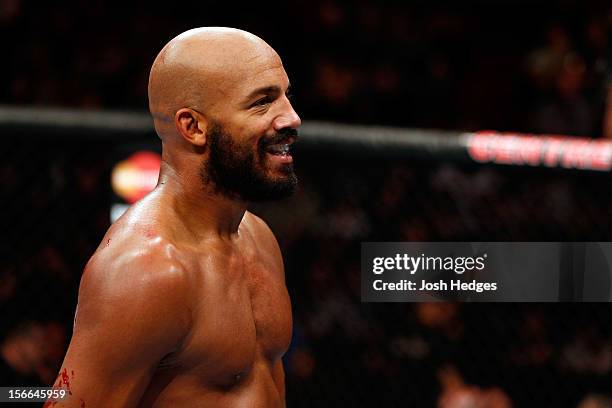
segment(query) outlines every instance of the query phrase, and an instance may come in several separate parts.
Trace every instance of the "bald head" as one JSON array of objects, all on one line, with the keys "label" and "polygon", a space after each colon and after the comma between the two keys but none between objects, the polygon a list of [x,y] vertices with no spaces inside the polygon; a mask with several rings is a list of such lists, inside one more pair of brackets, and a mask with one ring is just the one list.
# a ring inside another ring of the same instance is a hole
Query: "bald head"
[{"label": "bald head", "polygon": [[184,188],[204,188],[204,192],[244,201],[278,198],[294,192],[297,179],[293,171],[293,160],[288,146],[295,141],[301,121],[289,99],[289,80],[278,54],[259,37],[233,28],[194,28],[179,35],[166,44],[154,61],[149,78],[149,104],[156,130],[162,141],[162,168],[159,180],[174,180]]},{"label": "bald head", "polygon": [[166,44],[155,59],[150,72],[148,88],[149,107],[154,119],[157,132],[162,138],[173,131],[172,123],[176,112],[182,108],[192,108],[207,114],[212,107],[221,101],[229,89],[248,75],[250,66],[263,59],[276,59],[280,64],[280,59],[274,50],[260,38],[248,32],[232,28],[214,27],[205,27],[189,30],[179,35]]}]

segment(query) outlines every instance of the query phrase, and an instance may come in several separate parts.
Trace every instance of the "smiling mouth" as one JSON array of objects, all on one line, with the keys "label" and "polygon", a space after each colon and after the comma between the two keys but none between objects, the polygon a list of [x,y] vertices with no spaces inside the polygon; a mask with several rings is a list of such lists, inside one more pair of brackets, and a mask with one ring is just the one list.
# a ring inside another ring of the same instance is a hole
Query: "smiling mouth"
[{"label": "smiling mouth", "polygon": [[280,141],[280,143],[269,144],[265,147],[265,151],[270,154],[280,156],[290,156],[291,150],[291,146],[294,142],[296,138],[291,138]]},{"label": "smiling mouth", "polygon": [[287,156],[290,152],[290,145],[288,144],[274,144],[276,145],[271,145],[266,148],[266,152],[275,155]]}]

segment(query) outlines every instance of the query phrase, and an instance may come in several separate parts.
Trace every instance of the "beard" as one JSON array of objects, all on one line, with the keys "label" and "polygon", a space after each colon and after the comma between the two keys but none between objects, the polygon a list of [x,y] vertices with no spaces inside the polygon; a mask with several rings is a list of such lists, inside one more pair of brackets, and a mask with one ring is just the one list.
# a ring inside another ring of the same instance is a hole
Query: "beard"
[{"label": "beard", "polygon": [[250,143],[240,144],[218,124],[214,122],[207,134],[209,153],[208,159],[202,165],[200,173],[204,185],[212,187],[215,193],[234,199],[251,202],[256,202],[276,200],[291,196],[297,189],[298,180],[291,163],[282,164],[275,175],[268,174],[266,151],[267,146],[281,142],[290,137],[297,137],[297,131],[293,129],[283,129],[274,136],[260,139],[255,151]]}]

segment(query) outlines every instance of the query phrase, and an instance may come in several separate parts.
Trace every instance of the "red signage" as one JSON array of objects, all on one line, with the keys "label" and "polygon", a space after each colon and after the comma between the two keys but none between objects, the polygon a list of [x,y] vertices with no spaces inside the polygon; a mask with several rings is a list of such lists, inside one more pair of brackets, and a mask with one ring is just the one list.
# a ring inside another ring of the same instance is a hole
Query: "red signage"
[{"label": "red signage", "polygon": [[585,138],[551,135],[510,134],[489,131],[467,134],[467,146],[470,157],[477,162],[527,166],[562,167],[562,168],[607,171],[612,169],[612,141]]}]

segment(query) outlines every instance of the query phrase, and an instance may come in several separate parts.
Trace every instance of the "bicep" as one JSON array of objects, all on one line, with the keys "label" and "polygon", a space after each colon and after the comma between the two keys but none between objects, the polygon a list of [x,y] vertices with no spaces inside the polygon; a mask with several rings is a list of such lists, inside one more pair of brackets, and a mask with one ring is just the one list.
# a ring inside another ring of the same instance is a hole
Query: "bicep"
[{"label": "bicep", "polygon": [[88,406],[103,406],[124,407],[135,406],[149,383],[159,361],[179,343],[185,328],[185,323],[179,297],[162,278],[162,282],[130,282],[127,286],[87,287],[86,283],[82,284],[72,338],[55,386],[67,390],[70,396],[71,404],[56,406],[81,406],[82,401]]},{"label": "bicep", "polygon": [[70,394],[89,402],[94,406],[132,406],[143,392],[150,379],[156,363],[163,355],[163,351],[167,344],[161,339],[146,336],[138,321],[130,325],[122,316],[118,316],[116,322],[91,325],[82,328],[77,324],[57,381],[58,386],[67,390]]}]

